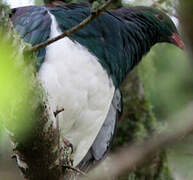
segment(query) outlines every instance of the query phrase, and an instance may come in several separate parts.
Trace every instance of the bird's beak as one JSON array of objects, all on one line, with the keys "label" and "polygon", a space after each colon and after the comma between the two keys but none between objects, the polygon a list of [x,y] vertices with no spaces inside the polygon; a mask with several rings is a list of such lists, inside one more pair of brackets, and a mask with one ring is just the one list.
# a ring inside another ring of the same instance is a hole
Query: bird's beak
[{"label": "bird's beak", "polygon": [[179,35],[177,33],[173,33],[172,36],[170,36],[172,43],[173,43],[181,49],[184,50],[185,46]]}]

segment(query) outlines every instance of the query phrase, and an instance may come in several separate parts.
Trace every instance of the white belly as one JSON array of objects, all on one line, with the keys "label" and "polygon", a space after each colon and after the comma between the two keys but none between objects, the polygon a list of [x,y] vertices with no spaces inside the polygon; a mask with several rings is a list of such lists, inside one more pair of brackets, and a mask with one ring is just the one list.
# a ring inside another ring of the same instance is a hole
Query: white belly
[{"label": "white belly", "polygon": [[[66,37],[61,40],[54,43],[47,47],[47,52],[44,63],[42,65],[39,74],[42,84],[48,95],[48,99],[52,109],[54,111],[64,108],[64,111],[58,115],[61,134],[73,144],[74,148],[74,167],[80,162],[87,152],[97,135],[107,115],[114,92],[114,87],[112,81],[108,76],[106,72],[102,67],[95,56],[88,52],[86,48]],[[51,38],[61,34],[61,33],[57,26],[55,18],[51,15],[52,20],[51,33]]]}]

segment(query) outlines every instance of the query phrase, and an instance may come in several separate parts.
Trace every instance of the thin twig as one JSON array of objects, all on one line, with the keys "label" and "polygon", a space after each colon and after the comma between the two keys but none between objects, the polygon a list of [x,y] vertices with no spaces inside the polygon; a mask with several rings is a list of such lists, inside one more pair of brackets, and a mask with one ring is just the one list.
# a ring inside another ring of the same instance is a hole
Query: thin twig
[{"label": "thin twig", "polygon": [[26,52],[31,52],[38,51],[38,50],[47,46],[61,39],[74,33],[85,26],[89,23],[94,19],[100,15],[113,1],[114,0],[109,0],[107,1],[97,9],[95,10],[91,10],[91,14],[85,19],[80,23],[77,25],[66,31],[62,34],[54,38],[50,39],[46,41],[36,45],[29,49],[26,49]]},{"label": "thin twig", "polygon": [[63,108],[59,110],[56,110],[54,113],[55,118],[59,113],[60,113],[64,111],[64,108]]}]

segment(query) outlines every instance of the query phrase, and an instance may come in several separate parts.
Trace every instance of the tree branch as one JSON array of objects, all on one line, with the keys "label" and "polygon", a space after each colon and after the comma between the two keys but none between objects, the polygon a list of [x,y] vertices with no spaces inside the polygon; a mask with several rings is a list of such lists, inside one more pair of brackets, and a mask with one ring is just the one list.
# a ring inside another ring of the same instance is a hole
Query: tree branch
[{"label": "tree branch", "polygon": [[[6,79],[6,83],[1,79],[2,88],[8,84],[7,89],[1,88],[1,99],[2,95],[6,98],[5,102],[8,102],[7,106],[3,104],[0,108],[0,113],[3,118],[1,122],[7,130],[14,145],[13,152],[13,156],[16,160],[18,166],[22,172],[26,179],[34,180],[45,179],[49,180],[54,179],[58,180],[64,173],[63,163],[69,164],[71,152],[68,147],[60,147],[60,135],[58,127],[55,122],[55,118],[52,113],[48,104],[45,93],[44,93],[37,77],[33,62],[34,62],[32,55],[28,56],[30,54],[24,54],[23,50],[28,46],[15,32],[9,17],[9,7],[2,4],[0,7],[0,36],[1,34],[0,46],[11,50],[3,52],[6,54],[2,60],[3,62],[1,68],[9,66],[7,74],[2,74],[5,76],[10,73],[11,75],[16,77],[10,79]],[[6,90],[11,93],[7,96],[2,93]],[[12,86],[17,82],[17,94],[14,90],[16,86]],[[58,110],[55,114],[56,115],[63,110]],[[14,97],[11,96],[13,90]],[[27,62],[23,59],[29,60]],[[12,65],[14,68],[12,71]],[[4,106],[7,107],[5,110]]]},{"label": "tree branch", "polygon": [[113,1],[114,0],[109,0],[107,1],[97,9],[95,10],[91,10],[91,14],[85,19],[80,23],[77,25],[66,31],[62,34],[54,38],[47,40],[47,41],[34,46],[32,48],[28,49],[25,50],[28,52],[32,52],[40,50],[40,49],[45,47],[59,40],[76,32],[87,25],[88,24],[94,19],[100,15]]},{"label": "tree branch", "polygon": [[182,32],[182,33],[184,36],[184,40],[187,46],[187,49],[191,59],[190,63],[191,62],[192,64],[193,56],[193,20],[192,22],[193,16],[193,1],[184,0],[180,0],[180,18],[180,24]]}]

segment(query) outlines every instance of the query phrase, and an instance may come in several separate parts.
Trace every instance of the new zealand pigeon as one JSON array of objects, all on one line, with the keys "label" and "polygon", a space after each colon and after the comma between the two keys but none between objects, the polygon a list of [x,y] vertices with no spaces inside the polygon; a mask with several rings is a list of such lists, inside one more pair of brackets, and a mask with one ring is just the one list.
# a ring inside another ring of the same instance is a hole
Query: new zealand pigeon
[{"label": "new zealand pigeon", "polygon": [[[126,76],[150,49],[155,44],[161,42],[166,42],[171,43],[183,49],[184,45],[179,36],[176,27],[170,18],[163,12],[155,8],[138,6],[106,11],[83,28],[68,37],[66,37],[36,52],[38,59],[36,66],[41,83],[47,94],[50,106],[53,113],[59,109],[65,109],[58,116],[61,135],[67,139],[72,143],[74,151],[74,165],[82,169],[87,169],[90,165],[94,165],[106,156],[114,136],[117,122],[120,116],[122,108],[121,95],[119,88]],[[38,44],[56,36],[76,25],[90,15],[91,9],[88,3],[75,3],[65,4],[60,1],[56,1],[44,6],[30,6],[13,9],[11,18],[16,30],[25,41],[33,45]]]}]

